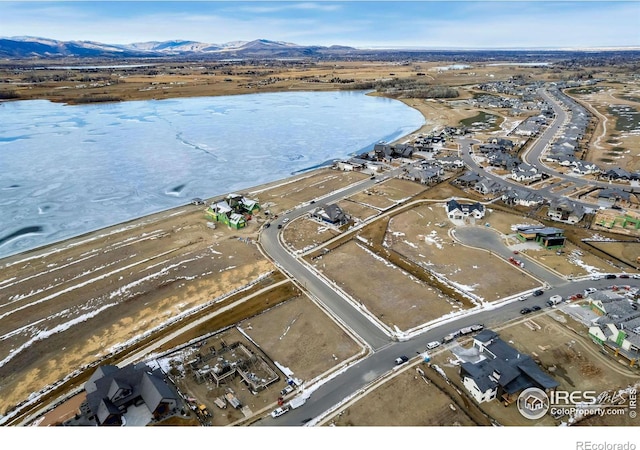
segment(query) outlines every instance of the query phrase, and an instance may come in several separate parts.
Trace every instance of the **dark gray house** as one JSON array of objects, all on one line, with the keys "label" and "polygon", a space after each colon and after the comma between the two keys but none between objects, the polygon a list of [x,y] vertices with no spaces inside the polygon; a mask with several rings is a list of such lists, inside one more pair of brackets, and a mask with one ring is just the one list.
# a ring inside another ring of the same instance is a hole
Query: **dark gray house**
[{"label": "dark gray house", "polygon": [[126,415],[129,408],[146,406],[142,411],[149,421],[162,418],[174,412],[178,405],[178,396],[165,380],[162,372],[159,368],[155,370],[143,363],[128,365],[121,368],[111,365],[100,366],[89,379],[85,385],[87,396],[86,400],[80,409],[84,412],[88,419],[99,426],[121,426],[126,424]]},{"label": "dark gray house", "polygon": [[536,387],[547,392],[558,387],[559,383],[549,375],[542,371],[529,355],[523,354],[503,341],[496,332],[486,329],[475,336],[473,345],[478,351],[482,359],[477,363],[465,362],[460,365],[460,373],[464,386],[478,403],[499,399],[507,404],[513,403],[522,391],[531,387]]}]

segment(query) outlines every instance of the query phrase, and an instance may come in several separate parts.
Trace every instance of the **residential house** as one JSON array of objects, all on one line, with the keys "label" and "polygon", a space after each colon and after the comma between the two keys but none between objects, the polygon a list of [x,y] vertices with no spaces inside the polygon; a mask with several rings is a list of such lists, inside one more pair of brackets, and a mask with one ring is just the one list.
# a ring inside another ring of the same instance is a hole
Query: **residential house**
[{"label": "residential house", "polygon": [[409,180],[418,182],[422,184],[430,184],[437,183],[444,172],[442,168],[434,166],[428,167],[413,167],[404,172],[400,177]]},{"label": "residential house", "polygon": [[551,201],[549,207],[547,215],[550,219],[574,224],[580,221],[584,216],[585,212],[584,207],[574,202],[572,202],[565,198],[556,198]]},{"label": "residential house", "polygon": [[86,416],[88,420],[93,421],[100,426],[121,426],[127,423],[127,413],[136,406],[136,425],[139,425],[141,415],[146,424],[150,422],[164,417],[174,412],[178,405],[179,396],[166,382],[161,369],[153,369],[142,362],[135,365],[128,365],[121,368],[111,365],[100,366],[85,384],[86,399],[80,409]]},{"label": "residential house", "polygon": [[485,215],[485,206],[478,202],[471,204],[464,203],[460,203],[454,199],[451,199],[445,204],[447,215],[450,219],[456,219],[461,220],[467,217],[472,217],[476,219],[482,219]]},{"label": "residential house", "polygon": [[636,365],[640,357],[640,307],[637,301],[615,293],[606,291],[596,291],[588,296],[588,305],[590,309],[600,316],[588,330],[589,336],[598,344],[611,349],[618,355],[622,355],[630,361],[631,365]]},{"label": "residential house", "polygon": [[324,206],[316,208],[311,212],[312,217],[316,217],[315,218],[331,224],[339,226],[347,224],[352,219],[336,204],[328,204]]},{"label": "residential house", "polygon": [[538,172],[537,168],[534,167],[528,164],[523,163],[518,166],[513,168],[511,172],[511,178],[515,181],[522,183],[529,184],[539,180],[542,178],[542,174]]},{"label": "residential house", "polygon": [[480,357],[478,362],[465,362],[460,365],[460,374],[464,386],[474,399],[479,403],[498,399],[507,405],[516,401],[519,394],[525,389],[535,387],[548,392],[558,387],[559,383],[541,369],[530,356],[522,353],[505,342],[493,330],[485,329],[474,337],[473,347],[477,350]]},{"label": "residential house", "polygon": [[521,189],[514,188],[510,188],[505,192],[503,193],[501,199],[508,205],[518,205],[528,207],[534,206],[542,204],[546,201],[544,197],[537,193],[532,191]]},{"label": "residential house", "polygon": [[564,247],[565,241],[564,230],[555,227],[533,226],[519,226],[517,229],[516,238],[522,242],[531,241],[535,241],[541,246],[547,249],[554,249]]}]

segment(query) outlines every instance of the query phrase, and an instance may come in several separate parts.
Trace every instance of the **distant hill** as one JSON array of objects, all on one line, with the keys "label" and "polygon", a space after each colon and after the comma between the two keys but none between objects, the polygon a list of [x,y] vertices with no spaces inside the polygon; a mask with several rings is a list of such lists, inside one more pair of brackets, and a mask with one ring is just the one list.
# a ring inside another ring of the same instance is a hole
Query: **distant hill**
[{"label": "distant hill", "polygon": [[23,36],[0,38],[0,58],[9,59],[50,59],[73,58],[114,59],[137,58],[160,58],[179,59],[196,58],[216,60],[227,59],[277,59],[296,58],[368,60],[375,59],[399,61],[406,61],[417,58],[424,60],[444,60],[466,62],[499,60],[536,61],[549,60],[553,61],[580,58],[592,59],[601,57],[622,61],[637,60],[640,56],[639,48],[579,49],[446,49],[410,48],[357,48],[339,45],[326,46],[312,45],[300,45],[292,43],[262,39],[250,41],[236,41],[218,44],[181,40],[141,42],[123,45],[107,44],[89,41],[61,41],[37,37]]},{"label": "distant hill", "polygon": [[69,57],[120,58],[143,57],[190,56],[198,55],[225,58],[233,57],[242,58],[264,58],[342,55],[357,50],[351,47],[341,46],[304,46],[291,43],[261,39],[252,41],[237,41],[221,44],[215,44],[181,40],[141,42],[124,45],[116,45],[87,41],[59,41],[45,38],[33,37],[13,37],[9,38],[0,38],[0,58],[56,58]]}]

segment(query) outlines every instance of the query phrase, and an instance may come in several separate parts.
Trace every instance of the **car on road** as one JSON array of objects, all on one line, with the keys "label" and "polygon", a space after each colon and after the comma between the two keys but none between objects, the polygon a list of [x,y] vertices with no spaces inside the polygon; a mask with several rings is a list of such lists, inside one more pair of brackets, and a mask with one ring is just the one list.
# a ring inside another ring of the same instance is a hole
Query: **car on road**
[{"label": "car on road", "polygon": [[400,365],[405,363],[408,362],[409,358],[408,357],[403,355],[395,359],[394,361],[396,365]]},{"label": "car on road", "polygon": [[484,325],[482,324],[475,324],[470,327],[473,333],[474,332],[481,331],[484,329]]},{"label": "car on road", "polygon": [[640,274],[636,274],[632,275],[632,278],[635,279],[640,279]]},{"label": "car on road", "polygon": [[525,314],[531,313],[533,311],[529,308],[527,307],[522,309],[521,308],[520,313],[524,315]]},{"label": "car on road", "polygon": [[427,344],[427,349],[431,350],[436,348],[440,346],[442,344],[438,341],[432,341]]},{"label": "car on road", "polygon": [[268,228],[272,225],[268,222],[264,224],[264,228]]},{"label": "car on road", "polygon": [[282,229],[282,224],[278,224],[278,228],[277,226],[278,229]]},{"label": "car on road", "polygon": [[631,277],[627,274],[623,274],[619,275],[619,278],[622,278],[627,279]]},{"label": "car on road", "polygon": [[533,296],[540,296],[544,294],[544,291],[540,289],[533,291]]},{"label": "car on road", "polygon": [[588,287],[590,288],[585,289],[584,293],[586,297],[587,296],[597,291],[597,289],[593,287]]},{"label": "car on road", "polygon": [[535,305],[531,307],[531,311],[537,311],[541,310],[541,307],[537,305]]},{"label": "car on road", "polygon": [[518,301],[523,301],[527,300],[527,297],[525,296],[520,296],[516,299],[518,299]]},{"label": "car on road", "polygon": [[290,218],[284,218],[283,220],[283,224],[285,224],[289,222],[290,220]]},{"label": "car on road", "polygon": [[604,278],[607,279],[614,279],[618,277],[614,274],[606,274]]},{"label": "car on road", "polygon": [[274,418],[280,417],[281,416],[289,411],[289,408],[284,406],[283,407],[279,407],[274,410],[271,412],[271,416]]}]

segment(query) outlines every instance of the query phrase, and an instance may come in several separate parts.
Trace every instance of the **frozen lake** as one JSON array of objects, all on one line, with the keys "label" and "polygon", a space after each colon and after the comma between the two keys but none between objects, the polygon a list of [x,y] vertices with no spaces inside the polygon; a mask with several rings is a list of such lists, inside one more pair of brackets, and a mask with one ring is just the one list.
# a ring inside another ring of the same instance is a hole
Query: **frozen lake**
[{"label": "frozen lake", "polygon": [[292,174],[371,149],[377,141],[392,141],[412,132],[425,123],[420,113],[398,101],[366,95],[362,92],[296,92],[215,97],[207,97],[70,106],[44,101],[0,102],[0,258],[6,256],[187,203],[194,197],[208,198],[288,177]]}]

